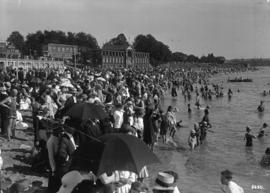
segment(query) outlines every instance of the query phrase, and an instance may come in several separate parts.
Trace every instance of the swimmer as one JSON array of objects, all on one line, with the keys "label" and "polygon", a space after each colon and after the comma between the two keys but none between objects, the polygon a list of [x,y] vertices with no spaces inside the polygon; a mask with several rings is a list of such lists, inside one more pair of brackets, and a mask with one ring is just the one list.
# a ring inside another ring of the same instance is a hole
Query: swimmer
[{"label": "swimmer", "polygon": [[232,90],[229,88],[228,93],[228,97],[231,98],[233,94]]},{"label": "swimmer", "polygon": [[196,98],[195,107],[196,105],[198,109],[199,109],[201,105],[200,106],[200,101],[199,96],[198,94]]},{"label": "swimmer", "polygon": [[260,165],[263,167],[269,167],[270,165],[270,148],[269,147],[265,150],[265,154],[262,158],[260,162]]},{"label": "swimmer", "polygon": [[260,104],[257,109],[259,113],[260,112],[263,112],[264,110],[264,102],[262,101],[261,100]]},{"label": "swimmer", "polygon": [[190,104],[188,104],[188,114],[191,114],[192,110],[191,109]]},{"label": "swimmer", "polygon": [[197,143],[198,143],[195,129],[192,129],[189,136],[188,140],[188,144],[190,147],[191,152],[193,150],[194,150],[197,145]]},{"label": "swimmer", "polygon": [[253,139],[256,138],[255,136],[250,133],[251,131],[252,130],[248,127],[246,127],[246,132],[244,140],[246,140],[246,147],[252,147],[253,145]]},{"label": "swimmer", "polygon": [[208,128],[208,123],[205,121],[203,121],[200,125],[200,144],[204,143],[202,142],[205,141],[207,135],[207,131],[209,127]]},{"label": "swimmer", "polygon": [[195,123],[194,125],[194,129],[196,133],[196,137],[197,141],[196,145],[197,147],[200,143],[200,133],[201,135],[199,123]]},{"label": "swimmer", "polygon": [[267,123],[263,123],[263,126],[261,127],[257,137],[260,138],[266,135],[264,129],[268,127]]}]

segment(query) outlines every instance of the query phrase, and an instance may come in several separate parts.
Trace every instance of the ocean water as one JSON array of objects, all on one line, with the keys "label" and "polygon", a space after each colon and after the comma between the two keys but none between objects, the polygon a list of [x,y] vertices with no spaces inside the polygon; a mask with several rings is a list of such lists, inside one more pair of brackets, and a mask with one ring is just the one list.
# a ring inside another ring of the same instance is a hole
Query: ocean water
[{"label": "ocean water", "polygon": [[[261,67],[258,71],[252,72],[235,73],[227,75],[223,74],[212,78],[211,81],[217,83],[223,83],[225,97],[216,99],[215,97],[210,101],[202,101],[202,106],[210,105],[210,121],[212,124],[214,133],[208,133],[206,144],[197,147],[193,152],[189,151],[187,141],[190,131],[194,124],[202,119],[203,115],[203,110],[197,110],[195,107],[195,96],[190,102],[192,108],[192,113],[190,117],[187,112],[187,105],[189,102],[185,102],[179,91],[177,99],[173,99],[169,96],[165,97],[164,104],[164,111],[168,105],[172,105],[178,108],[177,119],[183,120],[183,128],[177,131],[177,135],[179,148],[173,152],[171,160],[169,164],[179,175],[178,183],[181,193],[211,193],[222,192],[220,188],[220,171],[227,169],[231,170],[234,174],[233,180],[243,187],[246,192],[261,192],[270,193],[270,169],[268,170],[260,167],[259,162],[264,153],[265,149],[270,146],[270,128],[265,131],[269,136],[265,136],[263,140],[254,139],[252,148],[248,149],[245,146],[244,136],[246,126],[251,126],[253,134],[257,135],[259,129],[264,122],[270,124],[270,96],[263,97],[261,94],[264,90],[270,90],[270,67]],[[239,76],[252,78],[254,82],[248,83],[227,83],[227,78],[234,78]],[[261,100],[265,101],[265,112],[260,114],[256,110]],[[253,190],[251,185],[261,185],[265,191]],[[228,88],[231,88],[234,94],[229,102],[227,95]],[[240,89],[239,94],[236,90]]]}]

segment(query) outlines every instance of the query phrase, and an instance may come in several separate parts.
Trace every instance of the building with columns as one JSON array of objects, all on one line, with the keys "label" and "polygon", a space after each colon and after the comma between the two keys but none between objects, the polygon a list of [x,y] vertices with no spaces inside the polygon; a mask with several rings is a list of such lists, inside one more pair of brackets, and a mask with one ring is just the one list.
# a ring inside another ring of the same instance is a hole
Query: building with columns
[{"label": "building with columns", "polygon": [[141,52],[136,52],[131,46],[127,45],[115,45],[105,44],[102,49],[101,56],[102,54],[102,68],[126,68],[133,67],[138,68],[145,67],[149,67],[150,63],[150,57],[149,53]]}]

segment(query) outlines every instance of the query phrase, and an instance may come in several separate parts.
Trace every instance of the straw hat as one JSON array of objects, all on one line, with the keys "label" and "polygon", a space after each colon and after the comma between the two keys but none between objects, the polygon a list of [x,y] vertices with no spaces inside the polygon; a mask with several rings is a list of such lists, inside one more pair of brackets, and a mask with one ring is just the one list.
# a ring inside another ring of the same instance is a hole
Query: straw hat
[{"label": "straw hat", "polygon": [[156,190],[171,190],[173,191],[175,187],[174,186],[174,176],[170,174],[163,172],[159,172],[156,180],[156,187],[155,185],[153,189]]}]

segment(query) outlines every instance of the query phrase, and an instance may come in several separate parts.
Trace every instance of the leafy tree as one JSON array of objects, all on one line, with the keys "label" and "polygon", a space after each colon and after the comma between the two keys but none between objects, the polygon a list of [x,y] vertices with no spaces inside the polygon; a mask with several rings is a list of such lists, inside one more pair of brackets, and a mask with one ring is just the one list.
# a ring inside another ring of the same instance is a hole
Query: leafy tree
[{"label": "leafy tree", "polygon": [[163,43],[162,42],[155,39],[152,35],[148,34],[149,35],[139,35],[135,38],[134,43],[133,45],[136,51],[145,52],[151,53],[150,54],[150,63],[155,66],[160,64],[168,62],[170,59],[172,54],[168,46]]},{"label": "leafy tree", "polygon": [[172,61],[179,62],[183,62],[187,59],[187,55],[181,52],[175,52],[173,53],[172,54],[170,60]]},{"label": "leafy tree", "polygon": [[191,54],[190,56],[189,54],[186,60],[186,62],[190,62],[194,63],[199,62],[199,58]]},{"label": "leafy tree", "polygon": [[36,58],[38,56],[42,56],[42,48],[44,40],[44,34],[40,31],[35,32],[37,33],[31,33],[26,36],[25,47],[24,54],[31,55],[29,56],[34,56],[35,54]]},{"label": "leafy tree", "polygon": [[17,31],[13,31],[9,36],[7,39],[8,44],[12,44],[13,45],[19,50],[22,52],[24,47],[24,37],[20,34],[21,33]]},{"label": "leafy tree", "polygon": [[111,39],[110,41],[105,44],[106,45],[113,45],[120,46],[118,45],[125,46],[129,46],[129,44],[124,34],[120,33],[122,34],[120,34],[116,37]]}]

